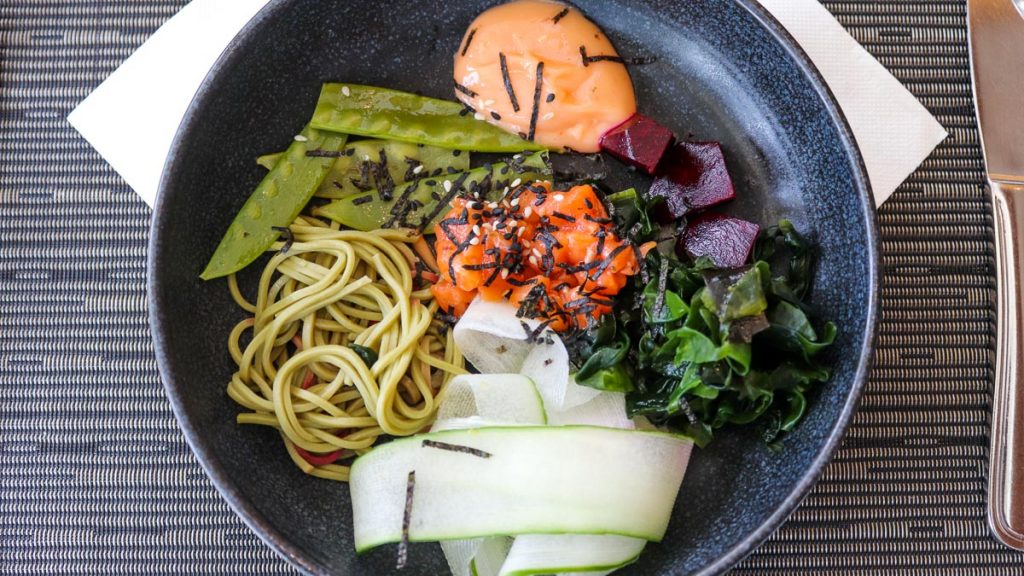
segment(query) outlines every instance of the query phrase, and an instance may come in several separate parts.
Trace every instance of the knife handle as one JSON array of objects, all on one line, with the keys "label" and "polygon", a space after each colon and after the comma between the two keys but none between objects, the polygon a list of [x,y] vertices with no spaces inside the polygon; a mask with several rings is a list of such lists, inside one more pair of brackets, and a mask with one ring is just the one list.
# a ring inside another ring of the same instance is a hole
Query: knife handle
[{"label": "knife handle", "polygon": [[996,368],[992,397],[992,422],[990,433],[988,520],[993,533],[1008,546],[1024,550],[1024,380],[1024,260],[1024,182],[1002,182],[989,180],[994,219],[997,290]]}]

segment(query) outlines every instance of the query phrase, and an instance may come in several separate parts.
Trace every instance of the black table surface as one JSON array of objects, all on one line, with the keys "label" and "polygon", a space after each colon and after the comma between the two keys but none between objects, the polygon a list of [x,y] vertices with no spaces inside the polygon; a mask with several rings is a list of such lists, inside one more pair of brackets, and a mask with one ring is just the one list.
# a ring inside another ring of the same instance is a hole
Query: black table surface
[{"label": "black table surface", "polygon": [[[161,388],[149,336],[145,299],[145,260],[150,210],[66,121],[66,115],[186,0],[0,0],[0,574],[291,574],[293,570],[260,542],[228,509],[194,460],[176,426]],[[770,540],[736,568],[736,574],[867,573],[999,575],[1024,572],[1024,556],[1002,547],[988,534],[984,505],[995,313],[992,226],[971,96],[964,0],[831,0],[824,2],[852,34],[931,110],[951,135],[879,210],[884,278],[878,351],[861,407],[840,451],[802,506]]]}]

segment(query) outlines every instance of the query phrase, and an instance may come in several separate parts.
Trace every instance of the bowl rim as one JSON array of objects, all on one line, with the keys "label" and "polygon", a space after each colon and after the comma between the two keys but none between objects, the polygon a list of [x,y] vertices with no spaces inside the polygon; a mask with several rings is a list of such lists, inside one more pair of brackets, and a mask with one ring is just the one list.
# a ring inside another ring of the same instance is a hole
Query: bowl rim
[{"label": "bowl rim", "polygon": [[[807,495],[836,451],[856,411],[873,357],[878,325],[880,280],[879,232],[876,217],[876,208],[864,160],[849,124],[833,93],[814,64],[792,36],[772,14],[755,0],[727,0],[746,10],[770,34],[808,79],[836,127],[848,160],[862,210],[865,215],[868,265],[868,300],[865,320],[866,328],[851,388],[823,447],[783,501],[757,528],[731,547],[727,552],[694,574],[700,576],[719,574],[732,567],[752,552],[780,527]],[[191,450],[216,489],[234,512],[266,545],[299,570],[311,575],[328,573],[326,567],[312,559],[306,551],[276,529],[242,493],[200,436],[183,405],[178,384],[170,371],[162,311],[163,302],[158,289],[162,281],[155,257],[165,240],[161,234],[167,189],[185,134],[194,123],[196,111],[224,67],[239,49],[239,45],[267,20],[277,17],[291,0],[271,0],[232,39],[204,78],[185,113],[172,141],[162,172],[152,216],[147,251],[147,306],[153,344],[161,381],[176,420]]]}]

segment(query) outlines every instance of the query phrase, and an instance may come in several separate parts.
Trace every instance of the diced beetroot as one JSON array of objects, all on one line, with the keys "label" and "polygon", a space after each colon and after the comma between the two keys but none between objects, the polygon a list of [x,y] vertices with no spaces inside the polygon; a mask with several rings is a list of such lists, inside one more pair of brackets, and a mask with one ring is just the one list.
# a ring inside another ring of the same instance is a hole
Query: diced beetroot
[{"label": "diced beetroot", "polygon": [[674,137],[670,130],[659,124],[652,119],[637,113],[621,124],[605,133],[602,137],[600,143],[601,149],[626,163],[637,167],[649,174],[653,174]]},{"label": "diced beetroot", "polygon": [[744,220],[715,213],[706,213],[689,222],[677,246],[677,253],[681,256],[685,255],[695,260],[706,255],[720,268],[736,268],[746,264],[759,233],[759,225]]},{"label": "diced beetroot", "polygon": [[665,198],[657,215],[660,221],[666,222],[680,218],[690,213],[700,211],[735,198],[734,187],[727,169],[724,157],[719,142],[681,142],[672,147],[665,156],[659,170],[659,176],[652,185],[649,192],[650,197],[661,197]]}]

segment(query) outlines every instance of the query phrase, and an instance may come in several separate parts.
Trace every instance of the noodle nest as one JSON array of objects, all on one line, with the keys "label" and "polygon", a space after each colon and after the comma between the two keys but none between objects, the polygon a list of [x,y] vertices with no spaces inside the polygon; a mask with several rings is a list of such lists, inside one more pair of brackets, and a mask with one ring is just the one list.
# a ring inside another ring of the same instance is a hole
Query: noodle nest
[{"label": "noodle nest", "polygon": [[[249,411],[238,415],[238,423],[265,425],[279,430],[291,459],[305,472],[317,477],[347,481],[350,467],[337,462],[368,451],[380,435],[407,436],[423,430],[434,420],[439,396],[451,378],[465,372],[464,361],[443,321],[434,318],[438,308],[428,287],[414,287],[416,271],[437,267],[417,230],[384,229],[367,232],[348,230],[302,215],[291,225],[288,242],[277,242],[272,249],[277,251],[261,273],[254,305],[241,294],[235,275],[228,278],[233,299],[251,315],[237,324],[229,336],[228,349],[238,368],[226,389],[229,396]],[[250,332],[252,337],[243,345],[243,337]]]}]

